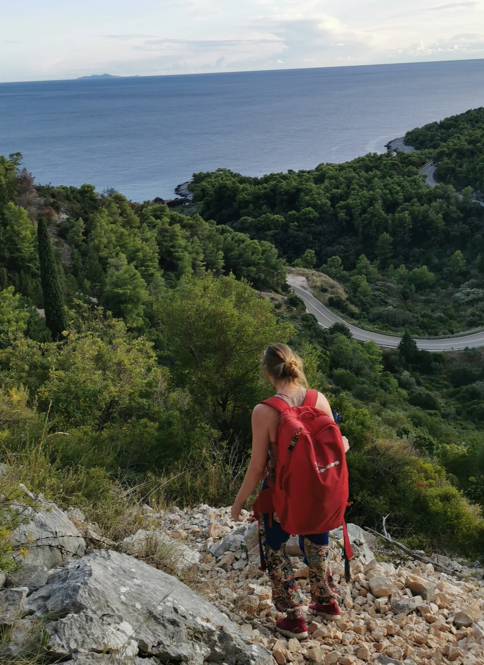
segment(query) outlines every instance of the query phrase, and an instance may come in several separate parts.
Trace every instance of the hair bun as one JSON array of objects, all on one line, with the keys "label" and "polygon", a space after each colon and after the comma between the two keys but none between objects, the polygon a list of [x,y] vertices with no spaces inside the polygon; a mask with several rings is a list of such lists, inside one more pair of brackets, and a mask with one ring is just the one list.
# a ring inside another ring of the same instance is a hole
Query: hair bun
[{"label": "hair bun", "polygon": [[298,363],[297,359],[293,358],[287,361],[286,360],[285,366],[286,372],[291,373],[293,373],[296,368],[298,367]]}]

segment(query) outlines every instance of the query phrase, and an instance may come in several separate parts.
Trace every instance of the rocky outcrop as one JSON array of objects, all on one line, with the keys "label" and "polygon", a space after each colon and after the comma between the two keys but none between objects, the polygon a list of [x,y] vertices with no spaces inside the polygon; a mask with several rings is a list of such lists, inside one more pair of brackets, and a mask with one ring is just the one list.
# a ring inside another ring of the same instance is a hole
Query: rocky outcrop
[{"label": "rocky outcrop", "polygon": [[41,620],[48,615],[56,615],[64,618],[48,622],[45,628],[48,635],[48,648],[52,657],[66,659],[70,656],[74,662],[88,662],[102,652],[113,654],[127,663],[137,657],[152,658],[154,663],[191,663],[201,665],[206,662],[224,662],[230,665],[271,664],[271,656],[262,646],[253,644],[241,634],[237,626],[205,599],[173,577],[125,554],[109,551],[93,551],[78,561],[74,561],[52,575],[47,585],[31,594],[27,599],[26,608],[33,618]]},{"label": "rocky outcrop", "polygon": [[[54,504],[44,501],[42,495],[32,498],[40,504],[38,508],[27,506],[17,506],[17,508],[27,520],[27,521],[16,528],[12,535],[12,544],[17,551],[23,549],[27,551],[26,555],[18,556],[19,562],[28,567],[28,579],[32,577],[32,566],[37,570],[45,569],[49,570],[57,566],[63,565],[73,557],[79,557],[85,553],[86,545],[84,539],[65,513]],[[21,583],[21,579],[16,578],[15,583]]]},{"label": "rocky outcrop", "polygon": [[[347,525],[356,555],[352,565],[352,581],[345,583],[340,544],[342,532],[333,532],[333,573],[341,591],[342,616],[334,622],[308,614],[309,639],[303,642],[283,638],[275,633],[275,621],[281,616],[273,605],[268,576],[259,570],[259,547],[256,523],[250,523],[245,512],[243,524],[231,521],[229,509],[216,509],[203,505],[191,510],[154,511],[148,506],[143,507],[145,526],[119,545],[126,553],[94,550],[76,559],[73,549],[61,560],[65,567],[51,568],[41,548],[39,559],[32,558],[22,572],[27,583],[0,590],[0,623],[8,629],[9,641],[0,655],[14,659],[29,642],[47,644],[51,659],[73,664],[92,665],[99,663],[146,665],[181,663],[219,663],[229,665],[256,663],[318,663],[322,665],[451,665],[484,665],[484,594],[481,567],[440,556],[448,571],[454,569],[460,578],[436,571],[433,566],[384,549],[372,535],[356,525]],[[292,561],[306,612],[310,599],[310,580],[296,539],[290,539]],[[106,542],[78,511],[70,510],[70,516],[91,545]],[[197,592],[156,567],[170,570],[170,561],[175,561],[177,571]],[[40,639],[39,625],[43,626],[44,636]],[[73,537],[69,532],[58,535]]]}]

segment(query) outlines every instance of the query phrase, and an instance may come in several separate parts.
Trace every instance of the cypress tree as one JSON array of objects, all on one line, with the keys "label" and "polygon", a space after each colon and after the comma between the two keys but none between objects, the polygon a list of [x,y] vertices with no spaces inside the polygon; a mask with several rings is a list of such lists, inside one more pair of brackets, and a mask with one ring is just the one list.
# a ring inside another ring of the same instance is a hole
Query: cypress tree
[{"label": "cypress tree", "polygon": [[408,331],[405,332],[398,346],[398,349],[402,357],[403,357],[407,364],[411,364],[417,362],[419,357],[419,352],[417,344]]},{"label": "cypress tree", "polygon": [[38,223],[38,246],[42,289],[46,323],[55,341],[59,340],[62,334],[67,328],[67,320],[64,305],[63,295],[58,271],[50,238],[47,227],[47,221],[45,217],[40,217]]}]

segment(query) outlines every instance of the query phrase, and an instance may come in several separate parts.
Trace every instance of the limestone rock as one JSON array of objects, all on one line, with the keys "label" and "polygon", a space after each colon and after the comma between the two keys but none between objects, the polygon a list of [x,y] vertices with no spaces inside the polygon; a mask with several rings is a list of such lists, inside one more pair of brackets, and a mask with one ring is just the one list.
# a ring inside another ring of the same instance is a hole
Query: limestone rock
[{"label": "limestone rock", "polygon": [[359,659],[364,661],[366,662],[370,660],[371,656],[371,649],[369,645],[364,643],[361,643],[357,650],[356,655]]},{"label": "limestone rock", "polygon": [[275,660],[278,665],[286,665],[287,662],[285,654],[286,649],[282,650],[281,648],[277,647],[273,649],[273,656]]},{"label": "limestone rock", "polygon": [[25,602],[28,591],[28,587],[18,587],[20,588],[2,589],[0,591],[0,626],[12,625],[24,615]]},{"label": "limestone rock", "polygon": [[33,647],[38,644],[41,638],[39,634],[40,629],[30,617],[16,621],[9,631],[9,639],[8,644],[4,647],[0,653],[0,658],[4,658],[7,663],[14,662],[21,662],[25,659],[19,658],[22,652],[33,650]]},{"label": "limestone rock", "polygon": [[23,564],[41,566],[50,569],[60,565],[64,565],[71,557],[79,557],[84,555],[86,548],[84,539],[65,513],[52,503],[42,502],[40,510],[24,506],[18,508],[31,519],[28,523],[19,525],[12,534],[12,543],[16,549],[22,546],[27,548],[28,554],[19,560]]},{"label": "limestone rock", "polygon": [[138,642],[131,637],[134,633],[133,625],[125,621],[120,622],[115,617],[107,615],[101,616],[85,609],[78,614],[70,614],[47,627],[46,631],[50,637],[48,645],[50,653],[57,658],[69,657],[72,652],[84,651],[89,652],[97,652],[105,650],[115,654],[123,655],[128,659],[138,655]]},{"label": "limestone rock", "polygon": [[316,647],[312,647],[308,649],[307,657],[314,663],[320,664],[324,663],[325,654],[323,650],[318,646]]},{"label": "limestone rock", "polygon": [[290,537],[286,544],[286,549],[287,553],[291,556],[302,556],[303,554],[299,544],[299,540],[298,536],[290,536]]},{"label": "limestone rock", "polygon": [[198,665],[207,661],[224,662],[228,665],[269,665],[272,657],[263,647],[244,638],[237,626],[205,599],[171,576],[125,554],[105,550],[91,552],[80,560],[72,562],[52,576],[47,585],[29,596],[25,607],[36,619],[44,616],[63,615],[62,619],[49,621],[46,626],[50,641],[50,648],[60,657],[65,658],[82,650],[90,655],[86,663],[97,661],[94,655],[108,649],[118,656],[122,647],[135,657],[138,650],[148,657],[154,657],[161,661],[189,662]]},{"label": "limestone rock", "polygon": [[[357,525],[350,523],[347,526],[349,538],[354,550],[355,555],[362,563],[367,564],[375,560],[375,556],[370,547],[377,542],[377,538]],[[341,540],[343,537],[343,529],[341,527],[331,532],[331,533],[336,539]]]},{"label": "limestone rock", "polygon": [[374,661],[374,663],[378,663],[380,665],[402,665],[402,661],[398,660],[395,659],[385,655],[379,655]]},{"label": "limestone rock", "polygon": [[416,610],[417,606],[422,603],[422,596],[416,596],[412,598],[405,598],[392,603],[391,608],[392,612],[397,615],[402,614],[409,614]]},{"label": "limestone rock", "polygon": [[221,568],[226,571],[230,570],[231,567],[235,560],[235,555],[231,552],[227,552],[227,553],[223,555],[221,559],[218,563],[217,565]]},{"label": "limestone rock", "polygon": [[408,575],[405,581],[405,586],[411,590],[414,595],[420,595],[424,600],[428,601],[432,600],[436,590],[436,585],[435,581],[421,577],[411,574],[413,575]]},{"label": "limestone rock", "polygon": [[294,575],[295,579],[305,579],[309,578],[309,570],[308,566],[303,566],[303,567],[295,571]]},{"label": "limestone rock", "polygon": [[247,531],[247,527],[242,527],[235,532],[227,535],[211,546],[210,551],[215,557],[219,557],[229,551],[234,552],[238,551],[246,547],[245,539],[245,535]]},{"label": "limestone rock", "polygon": [[371,577],[370,582],[370,588],[373,595],[377,598],[381,598],[390,596],[393,592],[393,586],[390,580],[387,579],[384,575],[380,574],[376,574]]},{"label": "limestone rock", "polygon": [[244,600],[242,606],[245,611],[250,615],[254,616],[258,613],[259,609],[260,602],[258,597],[254,595],[248,595]]},{"label": "limestone rock", "polygon": [[300,641],[294,638],[290,638],[288,642],[288,650],[292,653],[299,653],[302,651],[302,647]]},{"label": "limestone rock", "polygon": [[29,591],[32,591],[42,587],[47,583],[48,577],[48,571],[46,567],[42,565],[24,564],[18,571],[8,574],[6,586],[9,587],[19,587],[23,586],[28,587]]},{"label": "limestone rock", "polygon": [[454,623],[457,628],[469,627],[473,625],[475,618],[470,611],[461,610],[455,615],[454,619]]},{"label": "limestone rock", "polygon": [[248,554],[249,563],[256,567],[260,566],[260,556],[259,539],[258,522],[256,521],[250,524],[246,532],[244,537]]},{"label": "limestone rock", "polygon": [[227,528],[218,524],[214,522],[210,525],[209,530],[209,537],[214,538],[220,538],[226,535],[227,533]]}]

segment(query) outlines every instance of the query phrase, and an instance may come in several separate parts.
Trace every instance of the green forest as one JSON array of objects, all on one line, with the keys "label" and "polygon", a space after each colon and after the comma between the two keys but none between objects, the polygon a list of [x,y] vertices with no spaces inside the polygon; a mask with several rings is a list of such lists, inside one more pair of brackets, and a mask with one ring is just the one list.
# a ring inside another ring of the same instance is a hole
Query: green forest
[{"label": "green forest", "polygon": [[484,108],[479,108],[465,113],[447,118],[439,122],[434,122],[406,133],[405,143],[426,152],[438,166],[436,174],[439,181],[445,183],[450,184],[460,191],[470,187],[477,192],[484,193]]},{"label": "green forest", "polygon": [[253,238],[272,242],[288,263],[294,266],[319,269],[340,282],[344,289],[344,297],[333,297],[330,305],[343,316],[373,328],[398,331],[427,336],[456,333],[484,327],[484,208],[473,201],[473,194],[468,188],[460,199],[451,185],[441,185],[431,190],[418,170],[428,159],[424,152],[393,155],[390,151],[384,155],[370,154],[345,164],[322,164],[314,170],[273,174],[258,178],[250,178],[222,169],[212,173],[195,174],[191,189],[204,217],[213,219]]},{"label": "green forest", "polygon": [[[230,505],[235,495],[250,452],[250,414],[255,404],[272,393],[260,375],[259,359],[268,343],[288,342],[303,356],[311,386],[324,391],[343,418],[342,431],[350,441],[351,500],[349,520],[380,528],[383,515],[392,534],[414,546],[459,552],[476,559],[484,549],[484,355],[480,349],[448,354],[419,352],[409,333],[438,334],[481,326],[484,318],[484,211],[468,197],[458,198],[451,184],[428,189],[418,169],[428,158],[424,151],[407,155],[369,155],[343,165],[320,165],[316,170],[249,178],[223,170],[193,176],[194,203],[175,210],[149,202],[135,204],[113,190],[100,195],[90,184],[78,188],[37,185],[17,154],[0,160],[0,459],[10,471],[2,476],[2,484],[24,482],[64,506],[77,504],[112,537],[118,535],[133,503]],[[378,329],[407,330],[398,350],[388,350],[355,341],[342,323],[324,331],[286,284],[286,270],[291,267],[315,280],[323,274],[339,288],[329,305]],[[0,548],[0,567],[9,565]]]}]

